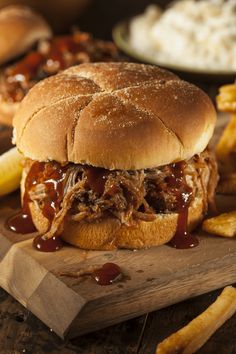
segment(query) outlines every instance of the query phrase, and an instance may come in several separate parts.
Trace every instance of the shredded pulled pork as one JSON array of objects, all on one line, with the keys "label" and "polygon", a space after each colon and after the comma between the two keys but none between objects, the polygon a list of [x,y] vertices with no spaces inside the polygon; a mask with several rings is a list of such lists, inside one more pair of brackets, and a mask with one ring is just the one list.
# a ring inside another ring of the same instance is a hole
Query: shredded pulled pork
[{"label": "shredded pulled pork", "polygon": [[[67,218],[79,222],[83,221],[90,222],[104,217],[109,216],[119,219],[121,223],[129,225],[137,219],[148,221],[154,221],[157,213],[166,213],[177,212],[178,208],[178,193],[170,184],[171,177],[177,178],[173,174],[173,165],[168,165],[161,167],[149,169],[128,171],[122,170],[118,170],[110,171],[103,169],[80,165],[70,164],[64,168],[64,176],[62,196],[59,210],[56,212],[45,238],[49,238],[62,231],[64,220]],[[184,182],[188,187],[185,198],[192,200],[196,197],[201,197],[204,203],[206,213],[209,202],[213,205],[214,193],[218,178],[215,159],[213,155],[209,150],[205,150],[202,154],[196,155],[188,161],[183,162],[183,168]],[[54,201],[48,198],[46,178],[41,176],[40,181],[29,190],[30,199],[38,204],[41,209],[48,203],[53,203]],[[57,165],[51,162],[46,164]]]}]

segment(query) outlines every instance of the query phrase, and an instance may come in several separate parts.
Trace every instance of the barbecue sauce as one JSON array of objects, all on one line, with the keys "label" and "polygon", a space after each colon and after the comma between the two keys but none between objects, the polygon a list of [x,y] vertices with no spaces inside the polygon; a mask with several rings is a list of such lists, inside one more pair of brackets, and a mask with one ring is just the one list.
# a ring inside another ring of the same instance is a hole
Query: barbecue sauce
[{"label": "barbecue sauce", "polygon": [[100,195],[102,195],[104,191],[106,180],[109,173],[109,171],[103,168],[86,167],[85,172],[87,180],[87,182],[90,188],[96,193]]},{"label": "barbecue sauce", "polygon": [[33,245],[38,251],[45,252],[53,252],[58,250],[62,248],[63,246],[63,242],[59,236],[53,236],[53,237],[46,240],[44,240],[43,236],[42,236],[38,235],[40,236],[35,237],[33,241]]},{"label": "barbecue sauce", "polygon": [[25,189],[22,206],[22,210],[18,213],[14,215],[7,220],[7,225],[10,230],[20,234],[26,234],[31,233],[36,231],[36,229],[32,220],[31,213],[30,214],[29,204],[30,200],[29,193],[30,188],[36,183],[36,180],[34,176],[36,168],[36,166],[38,170],[38,165],[35,165],[38,163],[34,163],[31,167],[31,168],[26,178],[25,183]]},{"label": "barbecue sauce", "polygon": [[175,196],[177,201],[177,211],[178,215],[176,232],[174,236],[170,242],[170,245],[178,249],[182,249],[191,248],[197,246],[199,242],[196,237],[190,234],[187,229],[188,213],[188,209],[191,201],[192,193],[192,189],[187,185],[184,173],[185,162],[183,161],[171,165],[172,175],[166,178],[166,181],[172,192]]},{"label": "barbecue sauce", "polygon": [[[49,222],[51,224],[56,214],[59,210],[63,195],[63,183],[67,166],[64,167],[57,163],[51,163],[39,162],[35,161],[32,165],[27,175],[25,182],[25,191],[23,199],[22,211],[7,220],[7,226],[12,231],[23,234],[31,233],[37,231],[33,223],[30,211],[29,204],[31,202],[30,191],[38,184],[42,183],[45,188],[45,194],[46,196],[41,207],[42,212]],[[48,252],[57,250],[62,247],[62,242],[58,237],[54,237],[51,239],[45,240],[39,235],[34,241],[34,246],[39,250]]]},{"label": "barbecue sauce", "polygon": [[[43,70],[45,65],[51,66],[57,63],[57,71],[65,69],[68,65],[65,59],[65,54],[67,53],[74,54],[78,52],[82,45],[78,40],[76,41],[76,36],[61,36],[53,39],[50,44],[50,48],[48,54],[42,54],[37,51],[32,51],[15,65],[7,69],[6,74],[8,77],[9,82],[25,81],[33,79],[37,79],[37,76],[40,75]],[[17,100],[15,96],[14,91],[10,92],[12,100]]]},{"label": "barbecue sauce", "polygon": [[20,212],[10,217],[6,222],[6,226],[12,231],[16,233],[23,234],[27,234],[32,233],[36,231],[36,229],[34,225],[30,214],[24,209],[23,208]]},{"label": "barbecue sauce", "polygon": [[69,53],[74,54],[79,51],[81,47],[80,43],[77,43],[74,38],[75,37],[69,36],[64,36],[56,38],[52,41],[51,47],[49,53],[46,58],[47,63],[49,63],[49,61],[56,62],[58,63],[60,70],[64,69],[67,67],[66,62],[64,57],[64,53]]},{"label": "barbecue sauce", "polygon": [[[63,183],[65,178],[65,174],[67,167],[64,167],[57,163],[52,163],[34,162],[34,163],[29,173],[30,177],[29,178],[31,181],[27,187],[27,180],[26,185],[27,195],[29,195],[28,191],[36,184],[43,183],[45,190],[46,196],[43,203],[42,207],[42,211],[43,215],[47,218],[50,223],[51,224],[56,214],[59,210],[60,206],[63,196]],[[27,203],[30,201],[28,199]]]},{"label": "barbecue sauce", "polygon": [[122,277],[122,272],[120,268],[117,264],[113,263],[106,263],[100,268],[95,270],[92,274],[92,276],[99,285],[110,285]]},{"label": "barbecue sauce", "polygon": [[37,74],[38,68],[43,62],[44,58],[43,55],[38,52],[35,51],[30,53],[24,58],[15,65],[6,70],[9,77],[16,81],[21,81],[28,80],[33,77]]}]

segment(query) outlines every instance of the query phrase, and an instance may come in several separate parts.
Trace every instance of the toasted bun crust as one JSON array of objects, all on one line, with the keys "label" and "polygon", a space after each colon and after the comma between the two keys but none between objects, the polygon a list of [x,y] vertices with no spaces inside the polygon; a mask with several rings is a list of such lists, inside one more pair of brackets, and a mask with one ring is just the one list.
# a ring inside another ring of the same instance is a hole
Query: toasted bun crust
[{"label": "toasted bun crust", "polygon": [[55,160],[61,163],[70,161],[76,163],[89,164],[110,169],[138,169],[155,167],[190,158],[195,154],[202,152],[207,145],[213,133],[216,117],[214,107],[206,94],[195,86],[179,79],[173,74],[157,67],[142,64],[124,63],[90,63],[70,68],[62,73],[44,80],[34,86],[23,100],[20,107],[15,116],[14,121],[16,142],[19,149],[26,157],[41,161]]},{"label": "toasted bun crust", "polygon": [[13,5],[4,8],[0,10],[0,64],[6,63],[8,61],[22,54],[28,50],[36,41],[42,38],[47,38],[52,35],[51,30],[49,26],[43,18],[38,14],[29,8],[25,6],[17,5]]},{"label": "toasted bun crust", "polygon": [[[157,214],[155,221],[137,221],[133,226],[129,227],[121,224],[118,219],[112,218],[107,218],[101,219],[94,223],[78,222],[69,221],[65,224],[61,238],[72,245],[85,249],[102,250],[107,250],[117,248],[140,249],[147,247],[162,245],[170,241],[176,232],[178,214],[172,213],[170,214]],[[195,228],[203,218],[205,208],[202,198],[196,198],[190,207],[188,220],[189,230],[191,230]],[[35,204],[31,203],[30,206],[31,214],[35,225],[41,234],[43,234],[47,231],[48,225],[48,220],[43,216],[39,207]]]}]

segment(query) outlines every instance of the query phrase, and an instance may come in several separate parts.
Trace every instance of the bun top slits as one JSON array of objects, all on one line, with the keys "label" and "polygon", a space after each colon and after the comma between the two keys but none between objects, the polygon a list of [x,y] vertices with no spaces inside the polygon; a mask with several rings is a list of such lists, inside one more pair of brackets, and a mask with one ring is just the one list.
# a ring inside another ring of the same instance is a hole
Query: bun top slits
[{"label": "bun top slits", "polygon": [[24,155],[34,160],[44,161],[55,160],[61,163],[70,162],[86,164],[111,169],[137,169],[157,167],[163,165],[190,158],[195,154],[202,152],[207,145],[213,133],[216,117],[214,107],[206,94],[195,86],[179,79],[176,75],[155,66],[127,63],[98,63],[94,64],[84,64],[68,69],[62,73],[44,80],[33,87],[23,101],[14,119],[15,135],[17,146]]},{"label": "bun top slits", "polygon": [[4,8],[0,10],[0,64],[6,63],[8,61],[15,58],[20,55],[24,53],[36,42],[40,39],[49,38],[52,34],[50,27],[42,17],[34,11],[29,8],[25,6],[19,5],[13,5]]}]

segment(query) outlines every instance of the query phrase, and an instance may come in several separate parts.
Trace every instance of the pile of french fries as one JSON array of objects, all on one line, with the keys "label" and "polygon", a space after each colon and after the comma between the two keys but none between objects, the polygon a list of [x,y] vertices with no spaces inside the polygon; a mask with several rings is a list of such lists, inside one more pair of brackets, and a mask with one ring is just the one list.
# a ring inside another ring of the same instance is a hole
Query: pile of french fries
[{"label": "pile of french fries", "polygon": [[[217,97],[217,105],[219,110],[231,114],[231,119],[224,131],[216,147],[216,153],[219,166],[220,179],[217,192],[221,194],[236,195],[236,83],[234,84],[226,85],[221,87],[219,94]],[[203,224],[203,230],[210,233],[225,237],[232,237],[236,236],[236,210],[231,212],[222,214],[204,221]]]}]

